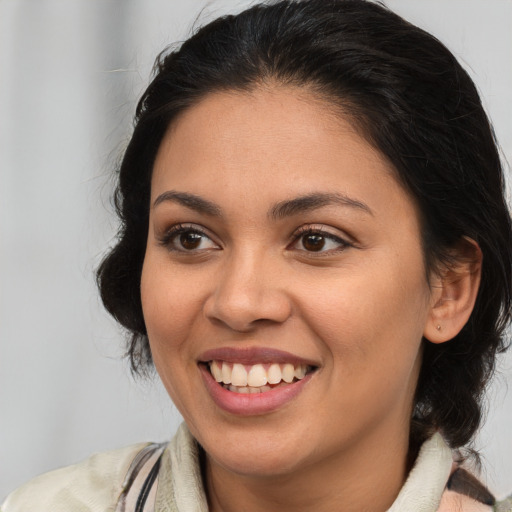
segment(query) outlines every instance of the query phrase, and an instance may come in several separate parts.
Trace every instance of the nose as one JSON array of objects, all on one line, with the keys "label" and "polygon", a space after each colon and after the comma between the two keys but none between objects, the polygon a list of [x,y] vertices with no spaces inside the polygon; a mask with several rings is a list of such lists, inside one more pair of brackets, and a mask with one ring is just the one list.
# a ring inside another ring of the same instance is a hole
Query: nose
[{"label": "nose", "polygon": [[234,331],[241,332],[250,332],[259,325],[284,323],[290,316],[292,310],[291,301],[283,284],[283,273],[264,256],[251,253],[247,253],[243,255],[233,255],[227,259],[221,271],[214,279],[214,286],[211,293],[204,304],[204,313],[209,320],[216,323],[220,323]]}]

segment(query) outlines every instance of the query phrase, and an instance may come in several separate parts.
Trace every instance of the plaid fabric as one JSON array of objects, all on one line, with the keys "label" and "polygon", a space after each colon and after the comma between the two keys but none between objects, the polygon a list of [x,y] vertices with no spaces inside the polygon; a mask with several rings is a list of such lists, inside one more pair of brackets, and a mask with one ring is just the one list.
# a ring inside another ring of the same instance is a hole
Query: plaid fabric
[{"label": "plaid fabric", "polygon": [[512,495],[507,498],[503,500],[496,503],[494,507],[494,511],[497,512],[512,512]]},{"label": "plaid fabric", "polygon": [[136,455],[130,467],[123,483],[123,489],[116,507],[115,512],[153,512],[156,495],[161,456],[168,443],[156,444],[157,443],[147,446]]}]

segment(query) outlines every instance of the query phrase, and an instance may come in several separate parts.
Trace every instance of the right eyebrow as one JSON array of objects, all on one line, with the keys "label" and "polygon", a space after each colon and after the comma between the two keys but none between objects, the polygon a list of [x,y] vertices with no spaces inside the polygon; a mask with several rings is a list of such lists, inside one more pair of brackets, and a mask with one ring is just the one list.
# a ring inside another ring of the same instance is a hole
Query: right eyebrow
[{"label": "right eyebrow", "polygon": [[177,203],[185,207],[198,212],[199,213],[215,217],[222,217],[222,209],[214,203],[194,194],[170,190],[172,191],[167,191],[159,195],[155,200],[153,204],[153,209],[162,203],[169,201]]},{"label": "right eyebrow", "polygon": [[325,207],[331,205],[339,205],[353,208],[364,212],[373,216],[373,213],[369,206],[361,201],[339,193],[314,192],[313,193],[277,203],[269,212],[270,218],[276,220]]}]

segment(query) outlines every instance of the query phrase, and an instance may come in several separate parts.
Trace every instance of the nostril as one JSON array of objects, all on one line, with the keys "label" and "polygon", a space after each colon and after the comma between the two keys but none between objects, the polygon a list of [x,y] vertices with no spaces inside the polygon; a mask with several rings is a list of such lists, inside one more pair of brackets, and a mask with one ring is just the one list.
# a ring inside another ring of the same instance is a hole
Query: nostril
[{"label": "nostril", "polygon": [[292,308],[287,297],[279,291],[264,289],[258,293],[250,293],[242,290],[234,291],[229,288],[224,288],[208,298],[204,305],[204,315],[211,322],[218,325],[223,325],[236,332],[243,333],[248,332],[267,323],[272,324],[285,322],[290,316]]}]

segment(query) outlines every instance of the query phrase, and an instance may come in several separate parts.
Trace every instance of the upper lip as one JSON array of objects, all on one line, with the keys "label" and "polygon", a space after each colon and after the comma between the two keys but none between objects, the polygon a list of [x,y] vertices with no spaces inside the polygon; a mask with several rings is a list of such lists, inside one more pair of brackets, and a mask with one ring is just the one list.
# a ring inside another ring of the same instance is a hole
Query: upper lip
[{"label": "upper lip", "polygon": [[289,363],[297,365],[319,366],[318,362],[303,358],[288,352],[271,348],[254,346],[252,347],[226,347],[210,349],[202,353],[198,359],[200,363],[206,363],[214,360],[249,365],[271,363],[285,364]]}]

